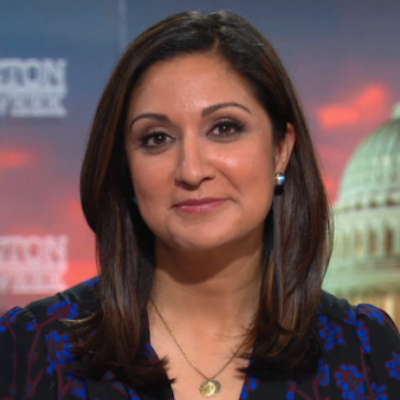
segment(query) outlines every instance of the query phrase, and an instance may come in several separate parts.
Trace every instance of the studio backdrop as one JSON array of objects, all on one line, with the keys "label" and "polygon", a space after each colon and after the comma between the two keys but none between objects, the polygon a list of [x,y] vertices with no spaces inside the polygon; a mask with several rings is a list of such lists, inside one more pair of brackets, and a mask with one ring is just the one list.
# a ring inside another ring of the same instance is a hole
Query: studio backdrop
[{"label": "studio backdrop", "polygon": [[302,100],[318,154],[326,186],[335,214],[335,247],[324,289],[357,302],[366,301],[384,307],[400,324],[400,107],[395,106],[400,100],[400,2],[396,0],[334,0],[330,1],[246,0],[185,0],[89,0],[81,1],[23,0],[0,1],[0,311],[49,295],[96,275],[94,236],[85,223],[79,200],[79,173],[94,111],[114,65],[130,41],[152,24],[176,12],[193,9],[209,12],[221,9],[234,11],[249,20],[273,43],[292,77]]}]

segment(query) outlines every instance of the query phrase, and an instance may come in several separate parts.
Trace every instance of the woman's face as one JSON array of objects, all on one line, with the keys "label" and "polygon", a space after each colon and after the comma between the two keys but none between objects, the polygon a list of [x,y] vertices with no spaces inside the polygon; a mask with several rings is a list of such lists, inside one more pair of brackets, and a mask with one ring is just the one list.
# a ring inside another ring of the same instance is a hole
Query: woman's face
[{"label": "woman's face", "polygon": [[133,185],[138,206],[142,217],[159,242],[167,246],[183,250],[208,250],[232,243],[261,242],[264,221],[270,209],[274,192],[276,172],[284,172],[294,141],[294,135],[289,125],[287,137],[278,146],[274,145],[270,118],[253,95],[247,82],[219,59],[208,55],[196,54],[156,63],[145,72],[130,101],[126,132],[125,145]]}]

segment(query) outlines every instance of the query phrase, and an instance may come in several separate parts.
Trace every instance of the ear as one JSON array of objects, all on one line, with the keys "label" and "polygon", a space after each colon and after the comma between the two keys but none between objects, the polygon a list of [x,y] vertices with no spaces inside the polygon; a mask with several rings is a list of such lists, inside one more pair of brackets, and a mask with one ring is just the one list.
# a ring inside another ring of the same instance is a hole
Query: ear
[{"label": "ear", "polygon": [[294,128],[291,123],[287,123],[287,126],[285,136],[276,144],[275,153],[275,173],[284,173],[291,157],[296,140],[296,136]]}]

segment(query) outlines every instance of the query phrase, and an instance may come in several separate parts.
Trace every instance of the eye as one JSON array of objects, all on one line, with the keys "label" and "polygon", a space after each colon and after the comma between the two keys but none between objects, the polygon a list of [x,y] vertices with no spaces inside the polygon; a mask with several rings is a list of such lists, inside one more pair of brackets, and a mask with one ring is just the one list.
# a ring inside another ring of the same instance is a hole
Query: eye
[{"label": "eye", "polygon": [[243,124],[236,121],[228,120],[224,120],[226,121],[221,121],[214,126],[211,131],[212,136],[213,136],[217,138],[228,138],[238,134],[242,133],[244,129],[244,125]]},{"label": "eye", "polygon": [[155,132],[145,136],[141,139],[141,143],[142,147],[149,149],[156,149],[164,146],[168,144],[169,142],[173,140],[173,138],[165,133],[159,132]]}]

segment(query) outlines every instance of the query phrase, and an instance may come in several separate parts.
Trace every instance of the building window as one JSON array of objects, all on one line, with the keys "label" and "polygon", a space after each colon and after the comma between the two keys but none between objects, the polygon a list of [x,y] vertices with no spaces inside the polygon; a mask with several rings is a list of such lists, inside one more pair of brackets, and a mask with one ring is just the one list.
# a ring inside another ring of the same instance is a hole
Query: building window
[{"label": "building window", "polygon": [[369,251],[371,255],[376,255],[378,251],[377,235],[376,232],[372,230],[370,233],[369,238]]},{"label": "building window", "polygon": [[357,256],[361,256],[363,253],[363,240],[362,233],[358,230],[356,231],[355,242],[355,255]]},{"label": "building window", "polygon": [[390,228],[387,228],[385,231],[385,242],[384,240],[385,246],[385,253],[389,255],[393,253],[393,241],[394,237],[393,232]]}]

